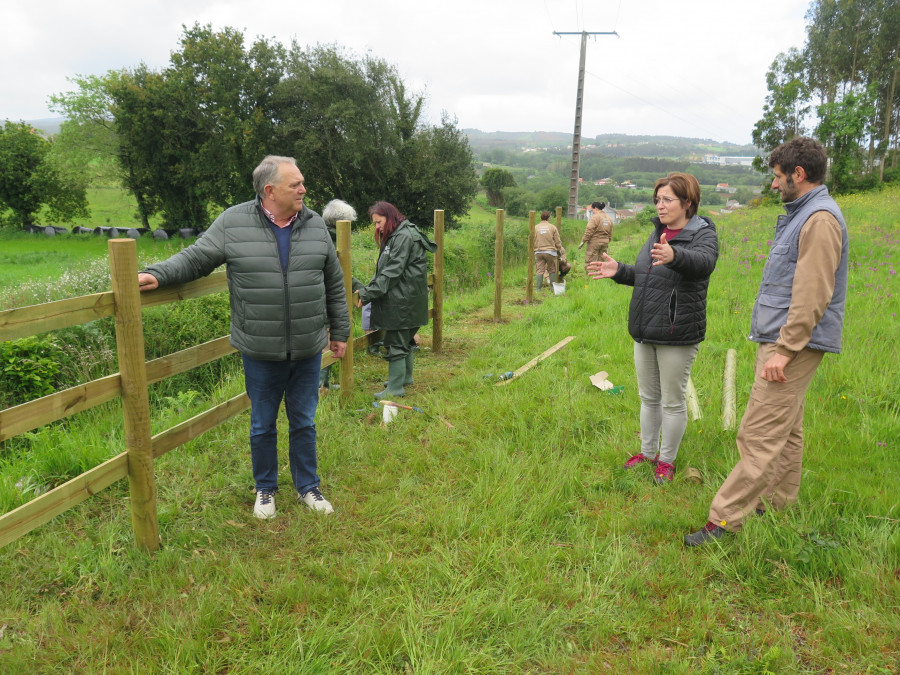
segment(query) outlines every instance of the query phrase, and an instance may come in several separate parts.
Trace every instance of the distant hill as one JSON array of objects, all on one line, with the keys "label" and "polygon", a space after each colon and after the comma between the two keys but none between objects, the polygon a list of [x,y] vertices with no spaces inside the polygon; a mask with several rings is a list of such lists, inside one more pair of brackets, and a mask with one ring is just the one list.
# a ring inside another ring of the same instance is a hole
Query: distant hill
[{"label": "distant hill", "polygon": [[[56,117],[52,118],[45,118],[41,119],[23,120],[28,124],[44,134],[46,136],[51,136],[59,133],[61,124],[65,121],[65,117]],[[15,119],[8,119],[12,122],[18,122],[21,120]]]},{"label": "distant hill", "polygon": [[[617,134],[604,134],[594,137],[582,137],[582,150],[586,153],[596,152],[615,157],[662,157],[679,158],[709,154],[732,156],[753,156],[760,153],[753,145],[741,145],[704,139],[667,136],[652,136]],[[524,149],[545,148],[549,150],[562,150],[571,146],[572,134],[560,132],[485,132],[475,129],[463,129],[475,153],[497,149],[515,152]]]}]

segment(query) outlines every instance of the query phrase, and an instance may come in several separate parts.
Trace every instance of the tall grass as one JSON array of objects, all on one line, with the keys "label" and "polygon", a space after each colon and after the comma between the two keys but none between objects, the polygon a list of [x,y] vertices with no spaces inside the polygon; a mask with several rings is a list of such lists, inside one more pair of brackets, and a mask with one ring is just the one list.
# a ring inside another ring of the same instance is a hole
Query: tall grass
[{"label": "tall grass", "polygon": [[[630,290],[607,281],[587,283],[579,265],[564,296],[544,295],[524,305],[525,263],[505,268],[503,321],[493,324],[490,291],[454,292],[446,299],[445,352],[432,354],[428,328],[408,401],[425,412],[405,412],[385,427],[370,401],[386,370],[382,361],[360,354],[350,406],[331,393],[321,401],[318,420],[321,487],[338,512],[319,519],[293,502],[288,467],[281,467],[278,518],[263,523],[253,518],[246,415],[162,457],[157,465],[162,550],[149,557],[133,550],[124,480],[3,550],[0,619],[0,660],[5,672],[583,673],[892,673],[900,670],[900,511],[891,472],[897,449],[899,392],[892,376],[897,334],[897,213],[899,191],[841,199],[851,233],[851,282],[843,355],[826,357],[807,396],[805,468],[799,503],[792,509],[749,521],[741,534],[699,550],[684,550],[680,537],[703,523],[713,494],[736,460],[734,431],[722,431],[719,416],[725,351],[738,349],[738,410],[749,394],[754,346],[746,341],[749,316],[777,206],[716,219],[723,251],[711,284],[709,333],[692,370],[704,417],[689,423],[673,484],[655,487],[646,471],[625,472],[620,464],[639,447],[638,403],[626,317]],[[121,447],[112,424],[76,417],[66,424],[71,438]],[[506,386],[494,386],[497,374],[513,370],[569,334],[577,339]],[[610,249],[614,258],[632,261],[647,232],[620,230]],[[203,402],[186,395],[163,402],[159,423],[191,415]],[[587,378],[601,369],[626,390],[617,396],[598,391]],[[241,377],[226,377],[209,397],[216,401],[241,390]],[[62,441],[44,431],[29,453]],[[688,465],[702,471],[701,485],[680,478]],[[581,224],[564,224],[564,236],[577,240]],[[462,231],[447,238],[482,236]]]}]

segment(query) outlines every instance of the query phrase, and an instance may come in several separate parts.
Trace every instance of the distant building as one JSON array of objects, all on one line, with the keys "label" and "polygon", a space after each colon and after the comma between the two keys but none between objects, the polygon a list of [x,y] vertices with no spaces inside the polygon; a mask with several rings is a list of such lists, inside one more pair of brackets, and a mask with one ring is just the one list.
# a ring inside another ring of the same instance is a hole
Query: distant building
[{"label": "distant building", "polygon": [[744,166],[751,167],[754,157],[720,156],[713,154],[706,154],[704,158],[704,163],[708,164],[712,164],[732,166]]}]

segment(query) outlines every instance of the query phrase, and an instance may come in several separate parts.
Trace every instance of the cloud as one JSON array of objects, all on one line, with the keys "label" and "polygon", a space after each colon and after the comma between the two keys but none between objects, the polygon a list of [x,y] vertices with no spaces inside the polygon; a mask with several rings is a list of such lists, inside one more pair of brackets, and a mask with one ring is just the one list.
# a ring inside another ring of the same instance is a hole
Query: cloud
[{"label": "cloud", "polygon": [[0,49],[0,60],[15,67],[5,68],[0,85],[0,118],[29,119],[51,116],[46,104],[49,95],[72,89],[66,78],[145,64],[157,68],[165,66],[172,51],[177,49],[182,25],[207,24],[244,30],[248,44],[259,35],[290,45],[340,44],[358,54],[370,54],[394,64],[410,88],[427,93],[427,113],[435,123],[444,110],[457,117],[460,126],[487,130],[538,130],[569,131],[573,128],[580,36],[553,36],[554,31],[616,31],[619,35],[590,37],[587,44],[583,131],[586,137],[602,133],[662,133],[747,143],[766,96],[765,73],[777,54],[805,42],[804,14],[809,3],[795,0],[762,0],[752,3],[688,0],[679,4],[657,0],[631,0],[625,2],[538,0],[458,0],[453,3],[429,3],[407,0],[377,3],[354,0],[308,3],[268,0],[265,4],[197,0],[112,3],[89,0],[75,4],[52,0],[45,3],[5,3],[0,10],[0,22],[9,29]]}]

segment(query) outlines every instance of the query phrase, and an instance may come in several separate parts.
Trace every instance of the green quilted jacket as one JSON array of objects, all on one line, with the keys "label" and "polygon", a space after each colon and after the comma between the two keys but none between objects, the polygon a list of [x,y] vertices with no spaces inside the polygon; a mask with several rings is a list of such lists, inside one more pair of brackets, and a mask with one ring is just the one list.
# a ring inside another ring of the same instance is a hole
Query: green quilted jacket
[{"label": "green quilted jacket", "polygon": [[347,341],[351,332],[342,270],[324,221],[318,214],[304,206],[292,227],[288,269],[282,270],[276,239],[257,199],[225,210],[195,243],[164,261],[151,266],[144,270],[159,279],[160,286],[185,283],[207,275],[225,263],[230,294],[231,324],[230,342],[241,353],[258,360],[296,360],[308,358],[322,352],[330,340]]}]

